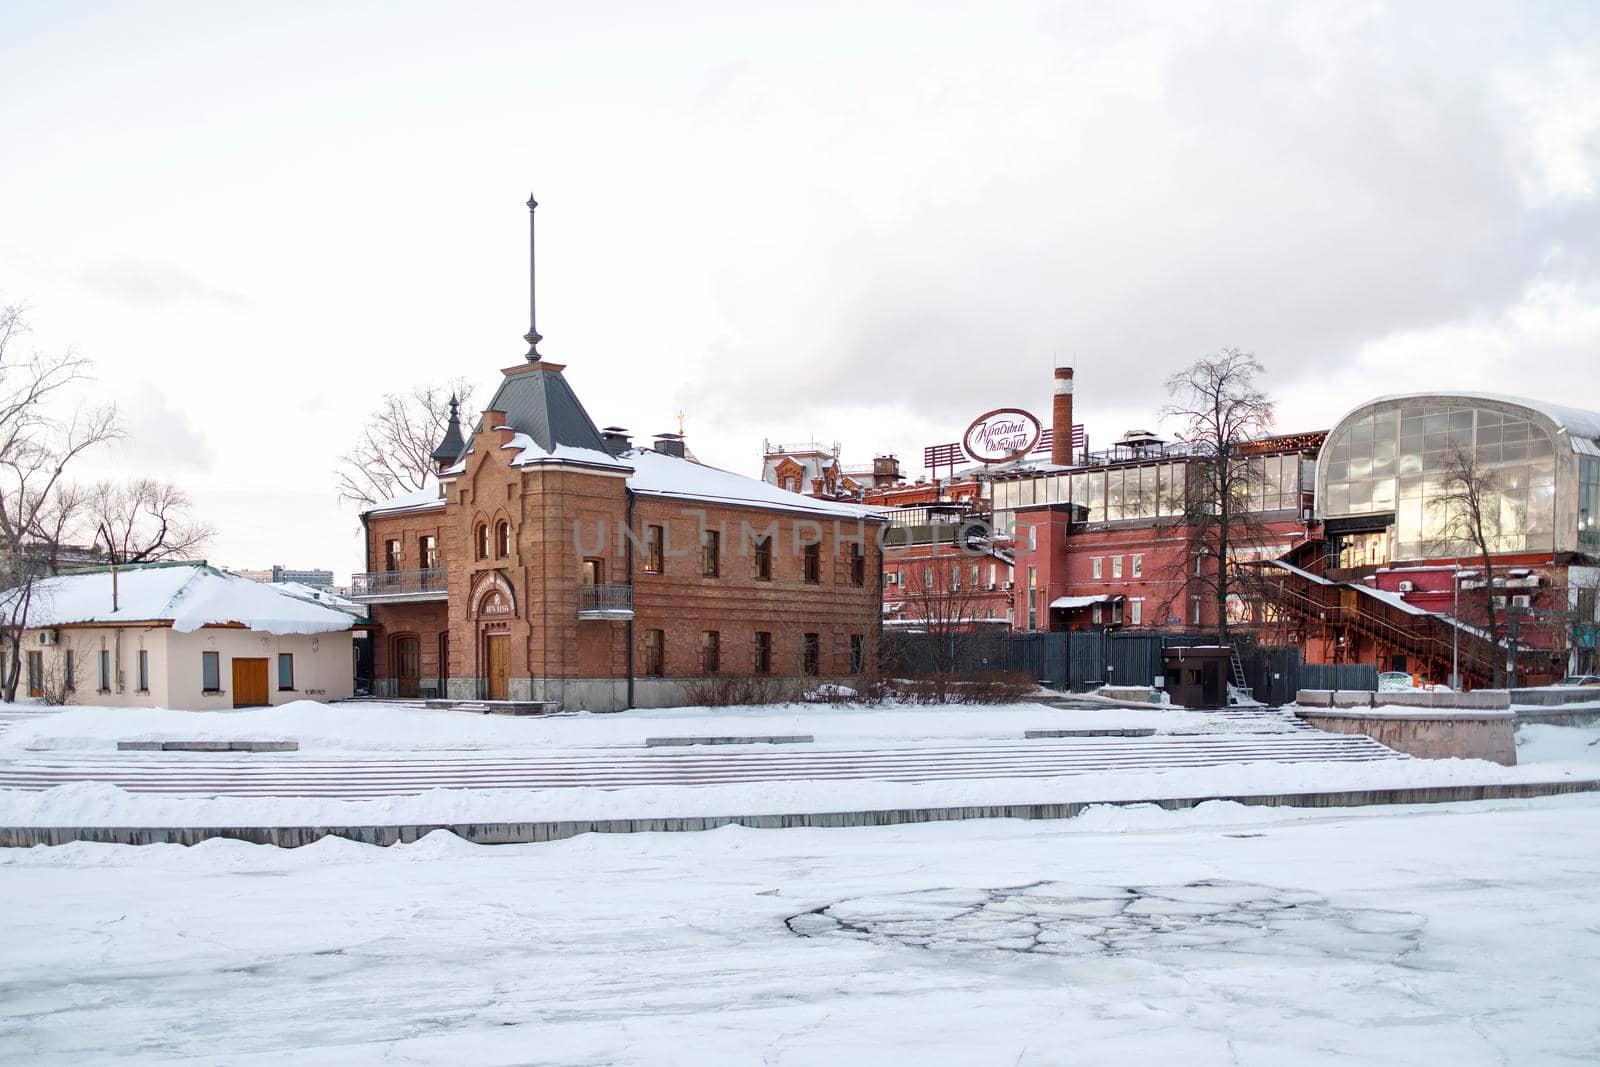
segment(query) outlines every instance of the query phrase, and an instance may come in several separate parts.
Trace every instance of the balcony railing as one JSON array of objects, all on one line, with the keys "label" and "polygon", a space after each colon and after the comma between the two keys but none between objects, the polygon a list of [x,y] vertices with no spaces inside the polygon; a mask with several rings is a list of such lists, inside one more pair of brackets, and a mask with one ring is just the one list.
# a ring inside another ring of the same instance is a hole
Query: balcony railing
[{"label": "balcony railing", "polygon": [[627,619],[633,617],[633,587],[626,584],[611,584],[589,585],[579,586],[578,618],[595,619]]},{"label": "balcony railing", "polygon": [[425,600],[430,599],[444,599],[447,594],[447,578],[444,568],[419,570],[367,572],[352,574],[351,598],[356,600],[401,599]]}]

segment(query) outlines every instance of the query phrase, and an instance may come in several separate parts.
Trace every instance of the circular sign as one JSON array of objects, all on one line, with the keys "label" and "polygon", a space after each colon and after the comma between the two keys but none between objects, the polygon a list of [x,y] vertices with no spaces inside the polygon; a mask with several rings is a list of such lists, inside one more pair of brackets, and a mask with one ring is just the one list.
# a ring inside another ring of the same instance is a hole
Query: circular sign
[{"label": "circular sign", "polygon": [[1041,432],[1040,422],[1031,414],[1025,410],[1002,408],[982,415],[968,427],[963,439],[963,448],[971,458],[985,464],[996,464],[1008,462],[1028,453],[1038,442]]}]

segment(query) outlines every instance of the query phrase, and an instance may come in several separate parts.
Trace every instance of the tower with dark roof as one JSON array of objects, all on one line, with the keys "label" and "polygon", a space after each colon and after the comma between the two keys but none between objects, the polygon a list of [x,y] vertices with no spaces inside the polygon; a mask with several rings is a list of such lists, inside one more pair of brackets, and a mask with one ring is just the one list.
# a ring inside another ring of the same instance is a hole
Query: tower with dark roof
[{"label": "tower with dark roof", "polygon": [[444,435],[439,444],[430,455],[436,466],[436,470],[442,471],[456,463],[465,450],[465,443],[460,428],[458,398],[453,394],[450,399],[450,415]]}]

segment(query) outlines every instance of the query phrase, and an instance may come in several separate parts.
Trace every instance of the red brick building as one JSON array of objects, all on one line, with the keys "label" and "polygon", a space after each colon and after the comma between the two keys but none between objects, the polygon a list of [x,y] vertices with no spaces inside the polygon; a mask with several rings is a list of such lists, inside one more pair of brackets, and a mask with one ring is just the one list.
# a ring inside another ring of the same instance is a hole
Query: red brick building
[{"label": "red brick building", "polygon": [[438,485],[364,511],[367,570],[355,576],[353,597],[366,603],[376,624],[374,678],[377,695],[553,701],[563,708],[606,710],[682,703],[685,680],[717,674],[843,678],[875,671],[881,622],[879,519],[857,505],[821,500],[698,463],[675,434],[659,437],[651,449],[634,448],[622,430],[599,431],[556,365],[541,359],[532,330],[527,361],[507,370],[471,436],[463,438],[455,417],[437,452]]}]

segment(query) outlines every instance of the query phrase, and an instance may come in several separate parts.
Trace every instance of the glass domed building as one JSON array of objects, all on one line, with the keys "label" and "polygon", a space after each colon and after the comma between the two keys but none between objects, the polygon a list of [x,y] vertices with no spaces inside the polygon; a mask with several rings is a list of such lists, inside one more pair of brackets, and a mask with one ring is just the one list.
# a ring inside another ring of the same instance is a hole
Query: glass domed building
[{"label": "glass domed building", "polygon": [[1446,470],[1466,459],[1483,473],[1485,534],[1495,554],[1600,557],[1600,414],[1515,397],[1470,393],[1431,393],[1381,397],[1350,410],[1330,432],[1319,456],[1316,491],[1317,515],[1323,521],[1333,567],[1357,567],[1470,556],[1477,551],[1452,526],[1451,509],[1443,504]]}]

